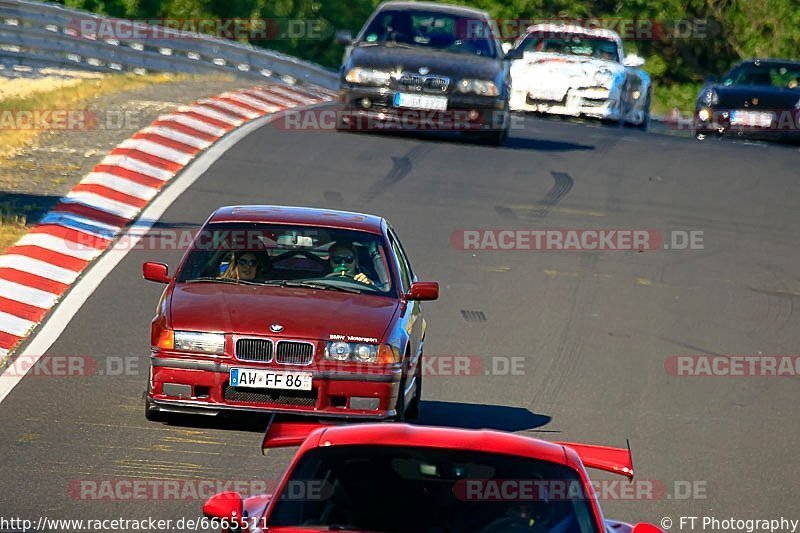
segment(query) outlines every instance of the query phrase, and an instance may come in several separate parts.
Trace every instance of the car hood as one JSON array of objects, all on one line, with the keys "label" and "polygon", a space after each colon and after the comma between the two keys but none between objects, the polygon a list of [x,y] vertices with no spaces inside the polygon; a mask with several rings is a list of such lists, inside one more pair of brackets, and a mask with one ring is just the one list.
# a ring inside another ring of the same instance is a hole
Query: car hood
[{"label": "car hood", "polygon": [[387,46],[362,46],[353,48],[348,60],[347,68],[357,67],[378,69],[388,71],[411,71],[416,72],[422,67],[427,67],[431,74],[438,74],[447,76],[455,79],[468,78],[495,80],[502,70],[501,62],[497,59],[464,53],[454,53],[440,52],[427,48],[421,47],[407,48]]},{"label": "car hood", "polygon": [[[365,338],[364,342],[380,342],[398,308],[399,302],[392,297],[324,290],[210,283],[175,284],[170,300],[170,326],[176,330],[207,331],[254,335],[269,335],[273,337],[328,340],[331,335]],[[270,325],[278,323],[285,328],[278,334],[270,332]]]},{"label": "car hood", "polygon": [[595,58],[537,52],[526,52],[523,58],[513,61],[511,69],[512,83],[517,83],[529,81],[537,81],[542,84],[545,80],[558,82],[568,80],[586,85],[594,85],[594,77],[597,72],[605,70],[610,71],[614,78],[618,78],[624,75],[625,68],[618,63]]},{"label": "car hood", "polygon": [[[738,108],[791,109],[800,101],[800,91],[766,86],[733,86],[717,85],[712,88],[718,93],[719,101],[718,106],[723,107]],[[754,98],[758,100],[757,104],[753,102]]]}]

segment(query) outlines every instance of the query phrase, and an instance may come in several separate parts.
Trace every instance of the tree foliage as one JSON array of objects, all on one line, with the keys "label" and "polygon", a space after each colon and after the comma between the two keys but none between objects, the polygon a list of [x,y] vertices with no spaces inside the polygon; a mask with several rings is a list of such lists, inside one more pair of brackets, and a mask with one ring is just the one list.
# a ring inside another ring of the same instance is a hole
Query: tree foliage
[{"label": "tree foliage", "polygon": [[[663,30],[654,38],[626,39],[626,51],[638,53],[648,59],[645,67],[657,82],[668,84],[696,82],[709,73],[719,74],[741,59],[752,57],[773,57],[796,58],[800,53],[800,7],[797,0],[449,0],[449,2],[486,9],[494,18],[505,20],[596,18],[613,26],[623,21],[650,21]],[[324,31],[318,34],[295,37],[273,34],[252,44],[292,54],[336,68],[341,60],[343,47],[334,42],[334,29],[349,29],[355,33],[378,4],[380,0],[66,0],[66,5],[113,16],[141,19],[169,18],[186,19],[254,18],[271,20],[283,28],[287,20],[325,20]]]}]

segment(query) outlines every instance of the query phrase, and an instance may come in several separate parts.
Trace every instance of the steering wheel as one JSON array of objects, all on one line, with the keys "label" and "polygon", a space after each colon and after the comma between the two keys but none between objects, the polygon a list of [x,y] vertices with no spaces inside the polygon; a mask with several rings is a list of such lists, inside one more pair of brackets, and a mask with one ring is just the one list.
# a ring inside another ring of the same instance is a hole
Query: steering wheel
[{"label": "steering wheel", "polygon": [[528,533],[543,533],[550,530],[555,511],[552,506],[548,506],[536,509],[532,516],[516,516],[511,514],[507,514],[494,520],[479,531],[481,533],[519,532],[524,531]]},{"label": "steering wheel", "polygon": [[354,280],[356,274],[351,274],[347,268],[342,266],[335,267],[333,272],[326,275],[325,278],[331,278],[344,277],[349,279]]},{"label": "steering wheel", "polygon": [[274,264],[296,256],[302,256],[312,260],[323,266],[327,266],[327,261],[321,258],[315,254],[306,250],[292,250],[281,254],[271,259],[271,263]]}]

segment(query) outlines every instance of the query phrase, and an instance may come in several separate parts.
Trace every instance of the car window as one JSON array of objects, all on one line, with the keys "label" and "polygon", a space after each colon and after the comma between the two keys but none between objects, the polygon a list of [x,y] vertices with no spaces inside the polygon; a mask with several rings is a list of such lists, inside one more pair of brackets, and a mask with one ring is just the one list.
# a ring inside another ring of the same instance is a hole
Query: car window
[{"label": "car window", "polygon": [[[268,519],[268,526],[302,526],[361,531],[408,532],[448,531],[494,533],[513,531],[572,532],[586,533],[598,531],[591,510],[591,487],[585,487],[577,472],[569,467],[545,461],[491,453],[411,447],[362,445],[322,447],[310,450],[299,460]],[[499,486],[518,488],[519,498],[500,497]],[[314,491],[296,491],[295,486],[313,487]]]},{"label": "car window", "polygon": [[[250,284],[275,285],[284,282],[311,282],[340,289],[371,294],[394,295],[387,249],[382,236],[363,232],[323,227],[253,223],[211,223],[198,233],[177,274],[177,282],[185,283],[205,281],[238,282]],[[367,277],[368,283],[355,280],[359,273]]]},{"label": "car window", "polygon": [[616,41],[609,39],[566,34],[554,34],[550,32],[534,32],[527,35],[518,47],[525,52],[539,52],[589,57],[617,62],[620,60]]},{"label": "car window", "polygon": [[360,44],[396,44],[421,47],[451,52],[470,54],[494,58],[497,54],[491,25],[487,20],[466,16],[461,16],[433,11],[389,10],[379,12],[364,31]]},{"label": "car window", "polygon": [[414,281],[415,277],[411,265],[411,263],[405,250],[400,240],[397,236],[393,229],[390,229],[389,233],[393,241],[395,242],[400,253],[399,257],[400,257],[403,263],[409,274],[411,281]]},{"label": "car window", "polygon": [[746,85],[769,86],[779,88],[791,89],[800,91],[800,65],[761,65],[747,64],[733,69],[723,80],[723,84],[728,85]]},{"label": "car window", "polygon": [[405,292],[409,289],[412,279],[412,274],[409,267],[402,250],[399,245],[399,242],[393,234],[390,234],[390,242],[395,255],[397,257],[397,261],[403,287],[403,292]]}]

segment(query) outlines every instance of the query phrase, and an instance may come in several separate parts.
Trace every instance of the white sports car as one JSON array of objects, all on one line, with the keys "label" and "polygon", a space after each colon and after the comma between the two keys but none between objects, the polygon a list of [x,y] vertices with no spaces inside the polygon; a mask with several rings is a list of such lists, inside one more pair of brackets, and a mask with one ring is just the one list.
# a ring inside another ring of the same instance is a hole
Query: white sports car
[{"label": "white sports car", "polygon": [[622,41],[617,33],[606,29],[587,29],[576,26],[540,24],[529,27],[510,50],[512,87],[510,105],[512,110],[592,117],[614,122],[634,124],[646,129],[650,118],[651,84],[649,75],[639,68],[645,60],[637,55],[629,55],[623,59]]}]

